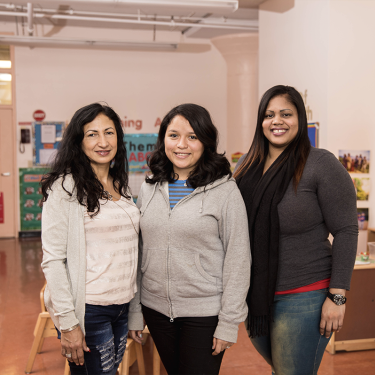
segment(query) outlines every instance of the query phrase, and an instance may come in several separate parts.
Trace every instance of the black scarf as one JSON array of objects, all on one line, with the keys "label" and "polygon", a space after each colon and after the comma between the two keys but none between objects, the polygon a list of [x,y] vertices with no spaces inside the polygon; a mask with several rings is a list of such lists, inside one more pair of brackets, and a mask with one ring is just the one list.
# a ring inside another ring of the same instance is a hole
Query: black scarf
[{"label": "black scarf", "polygon": [[274,297],[276,286],[278,266],[279,238],[279,219],[277,207],[284,195],[294,174],[298,158],[292,154],[286,149],[263,175],[264,161],[256,160],[238,182],[239,187],[245,203],[248,216],[252,264],[250,287],[247,297],[247,303],[249,307],[248,326],[250,337],[263,336],[269,334],[269,322],[271,318],[271,307]]}]

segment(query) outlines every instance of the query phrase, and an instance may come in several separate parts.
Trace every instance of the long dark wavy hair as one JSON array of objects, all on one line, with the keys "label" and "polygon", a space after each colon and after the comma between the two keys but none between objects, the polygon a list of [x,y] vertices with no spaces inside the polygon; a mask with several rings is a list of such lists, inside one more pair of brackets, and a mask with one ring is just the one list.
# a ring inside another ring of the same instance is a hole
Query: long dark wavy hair
[{"label": "long dark wavy hair", "polygon": [[120,119],[114,110],[107,105],[98,103],[94,103],[77,110],[66,129],[54,162],[52,165],[49,173],[43,176],[41,183],[43,198],[43,202],[47,201],[48,197],[48,193],[55,181],[62,177],[62,186],[69,196],[73,196],[73,191],[69,191],[64,187],[64,183],[66,175],[71,174],[75,184],[76,196],[79,203],[86,207],[91,216],[95,216],[100,210],[99,198],[104,196],[104,189],[91,166],[90,161],[82,149],[82,143],[84,136],[84,126],[92,121],[100,114],[107,116],[114,123],[117,135],[117,151],[114,161],[114,165],[109,169],[109,173],[113,179],[113,184],[115,191],[124,197],[129,199],[128,190],[128,164],[125,146],[123,139],[124,134],[122,128]]},{"label": "long dark wavy hair", "polygon": [[193,170],[188,177],[187,184],[194,188],[207,185],[227,175],[232,175],[229,162],[224,155],[217,152],[218,140],[218,132],[211,119],[209,112],[204,108],[198,105],[189,103],[180,105],[174,108],[164,117],[160,126],[157,142],[154,150],[148,160],[148,165],[152,173],[150,177],[146,178],[146,182],[152,184],[165,181],[172,182],[178,179],[178,175],[174,173],[172,162],[169,160],[165,152],[165,135],[168,127],[172,120],[178,115],[184,117],[189,123],[198,139],[204,145],[204,151]]},{"label": "long dark wavy hair", "polygon": [[[278,96],[283,96],[296,107],[298,115],[298,131],[296,136],[286,148],[285,159],[294,154],[298,159],[293,178],[293,186],[296,191],[304,169],[311,147],[310,141],[308,137],[308,125],[305,107],[303,100],[299,92],[295,88],[288,86],[278,85],[271,88],[264,93],[259,105],[257,123],[254,138],[249,151],[243,162],[234,174],[236,180],[240,179],[247,171],[254,162],[260,163],[267,157],[269,150],[269,141],[264,135],[262,126],[268,105],[271,99]],[[284,162],[281,159],[280,163]]]}]

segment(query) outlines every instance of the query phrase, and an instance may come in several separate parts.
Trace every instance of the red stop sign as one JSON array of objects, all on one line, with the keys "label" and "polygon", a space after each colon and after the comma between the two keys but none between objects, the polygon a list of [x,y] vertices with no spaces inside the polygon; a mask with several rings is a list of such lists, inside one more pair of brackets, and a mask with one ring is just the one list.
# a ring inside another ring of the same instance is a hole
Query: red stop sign
[{"label": "red stop sign", "polygon": [[35,110],[33,114],[33,118],[37,121],[41,121],[45,119],[46,115],[44,111],[42,110]]}]

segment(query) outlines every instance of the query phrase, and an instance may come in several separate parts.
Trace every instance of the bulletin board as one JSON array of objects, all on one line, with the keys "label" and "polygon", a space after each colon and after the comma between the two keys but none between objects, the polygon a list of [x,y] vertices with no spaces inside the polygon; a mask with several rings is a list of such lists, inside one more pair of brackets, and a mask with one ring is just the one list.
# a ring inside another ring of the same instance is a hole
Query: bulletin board
[{"label": "bulletin board", "polygon": [[41,230],[41,219],[42,211],[40,204],[43,196],[41,191],[40,182],[43,175],[48,172],[48,168],[19,168],[19,182],[20,204],[20,211],[21,231],[34,230]]},{"label": "bulletin board", "polygon": [[313,147],[319,147],[319,123],[317,122],[313,123],[308,123],[308,136]]},{"label": "bulletin board", "polygon": [[32,127],[34,147],[33,148],[33,166],[44,166],[49,165],[53,161],[57,151],[58,146],[62,139],[62,135],[65,127],[65,122],[34,122]]},{"label": "bulletin board", "polygon": [[147,165],[147,157],[154,149],[158,135],[157,133],[150,133],[148,134],[125,134],[124,139],[127,152],[127,156],[129,167],[129,185],[133,198],[137,198],[141,186],[145,179],[149,169]]}]

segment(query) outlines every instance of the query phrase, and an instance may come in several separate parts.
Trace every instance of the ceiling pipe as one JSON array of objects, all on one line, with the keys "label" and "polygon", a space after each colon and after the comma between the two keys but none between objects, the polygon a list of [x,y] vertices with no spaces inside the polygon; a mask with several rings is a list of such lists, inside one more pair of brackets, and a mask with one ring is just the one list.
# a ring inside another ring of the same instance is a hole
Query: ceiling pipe
[{"label": "ceiling pipe", "polygon": [[37,46],[42,47],[56,46],[75,47],[98,48],[126,49],[161,50],[175,50],[179,47],[177,43],[146,42],[129,41],[99,40],[64,38],[39,37],[17,36],[10,36],[0,35],[0,43],[16,45],[33,47]]},{"label": "ceiling pipe", "polygon": [[[65,5],[82,4],[97,4],[121,6],[121,5],[128,6],[133,6],[138,8],[143,7],[159,7],[157,6],[163,7],[170,6],[177,7],[198,9],[201,8],[211,8],[212,10],[225,11],[230,11],[235,12],[238,8],[238,0],[66,0],[63,2]],[[41,3],[56,4],[56,1],[46,0],[42,0]],[[22,1],[18,0],[17,3],[25,3],[28,1]]]},{"label": "ceiling pipe", "polygon": [[[139,18],[138,12],[137,14],[123,13],[94,12],[90,11],[79,11],[71,8],[67,10],[61,9],[58,10],[58,14],[78,15],[97,16],[118,17]],[[140,17],[142,18],[155,20],[155,16],[158,19],[166,19],[170,20],[171,16],[169,15],[157,15],[141,14]],[[205,18],[205,16],[201,17],[194,17],[189,15],[187,16],[174,16],[175,19],[183,21],[185,20],[192,21],[200,21]],[[57,13],[57,9],[40,8],[38,12],[49,13]],[[13,4],[0,4],[0,7],[4,7],[7,9],[11,9],[15,10],[18,8]],[[21,10],[22,8],[21,6],[17,7]]]},{"label": "ceiling pipe", "polygon": [[32,36],[34,32],[33,18],[34,18],[33,10],[33,6],[32,3],[27,3],[27,18],[28,24],[27,31],[29,36]]},{"label": "ceiling pipe", "polygon": [[[159,26],[176,27],[185,27],[191,26],[193,27],[197,25],[196,23],[190,23],[176,22],[172,20],[168,22],[164,21],[146,20],[134,20],[117,18],[97,17],[89,17],[69,15],[58,14],[34,13],[34,17],[39,18],[55,19],[74,20],[84,21],[105,22],[114,23],[135,24],[139,24],[152,26],[155,25]],[[247,25],[247,26],[235,24],[228,25],[228,19],[226,25],[222,24],[208,23],[199,23],[199,28],[231,29],[253,31],[257,31],[259,26],[255,25]],[[14,12],[0,11],[0,15],[9,16],[13,17],[16,16],[24,17],[26,13],[22,12]]]}]

